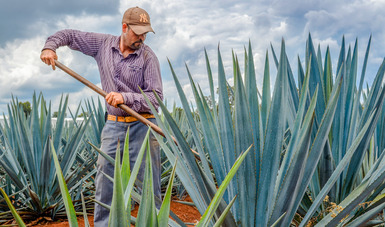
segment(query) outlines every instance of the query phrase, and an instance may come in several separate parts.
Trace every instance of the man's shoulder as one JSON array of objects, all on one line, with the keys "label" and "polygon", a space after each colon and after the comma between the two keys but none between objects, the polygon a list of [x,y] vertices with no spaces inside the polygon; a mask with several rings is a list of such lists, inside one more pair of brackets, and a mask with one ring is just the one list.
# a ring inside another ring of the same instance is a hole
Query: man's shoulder
[{"label": "man's shoulder", "polygon": [[147,45],[143,43],[142,46],[142,51],[143,55],[145,58],[149,58],[154,57],[152,58],[157,58],[157,57],[153,50]]},{"label": "man's shoulder", "polygon": [[120,37],[120,36],[109,34],[107,34],[101,33],[106,36],[104,37],[107,39],[115,40],[114,41],[119,39]]},{"label": "man's shoulder", "polygon": [[118,36],[110,34],[96,32],[86,31],[74,29],[62,29],[64,30],[60,30],[59,33],[64,33],[68,34],[81,35],[91,36],[107,38],[114,38],[118,37]]},{"label": "man's shoulder", "polygon": [[104,50],[109,50],[112,48],[119,49],[119,36],[114,35],[110,34],[102,33],[89,32],[88,35],[92,36],[95,40],[98,40],[100,46],[99,47]]},{"label": "man's shoulder", "polygon": [[113,43],[117,42],[117,41],[119,38],[120,37],[115,35],[103,33],[93,33],[96,35],[100,37],[106,41],[109,42],[113,42]]}]

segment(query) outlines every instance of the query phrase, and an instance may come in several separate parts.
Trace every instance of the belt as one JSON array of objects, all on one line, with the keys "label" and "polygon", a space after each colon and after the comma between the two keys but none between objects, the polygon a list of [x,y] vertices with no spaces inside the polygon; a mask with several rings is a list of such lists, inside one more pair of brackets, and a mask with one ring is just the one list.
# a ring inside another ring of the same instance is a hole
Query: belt
[{"label": "belt", "polygon": [[[114,121],[130,123],[131,122],[137,121],[138,119],[132,116],[122,116],[108,115],[107,118],[107,120]],[[155,116],[151,114],[147,113],[146,113],[139,114],[145,118],[155,118]]]}]

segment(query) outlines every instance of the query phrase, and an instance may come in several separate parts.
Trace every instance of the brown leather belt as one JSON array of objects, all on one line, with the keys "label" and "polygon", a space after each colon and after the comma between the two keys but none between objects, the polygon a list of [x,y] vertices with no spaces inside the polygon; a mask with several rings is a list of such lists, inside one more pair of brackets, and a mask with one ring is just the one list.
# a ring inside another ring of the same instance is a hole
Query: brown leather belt
[{"label": "brown leather belt", "polygon": [[[137,121],[138,119],[132,116],[125,116],[127,117],[122,116],[108,115],[107,118],[107,120],[114,121],[130,123],[131,122]],[[145,118],[155,118],[155,116],[151,114],[147,113],[146,113],[139,114]]]}]

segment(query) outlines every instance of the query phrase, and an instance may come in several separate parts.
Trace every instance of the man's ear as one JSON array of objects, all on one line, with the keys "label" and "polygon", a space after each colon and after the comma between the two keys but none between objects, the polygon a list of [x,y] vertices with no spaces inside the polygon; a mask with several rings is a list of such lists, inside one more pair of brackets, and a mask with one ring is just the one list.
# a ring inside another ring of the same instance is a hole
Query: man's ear
[{"label": "man's ear", "polygon": [[122,33],[126,33],[129,29],[128,25],[125,23],[123,23],[122,26]]}]

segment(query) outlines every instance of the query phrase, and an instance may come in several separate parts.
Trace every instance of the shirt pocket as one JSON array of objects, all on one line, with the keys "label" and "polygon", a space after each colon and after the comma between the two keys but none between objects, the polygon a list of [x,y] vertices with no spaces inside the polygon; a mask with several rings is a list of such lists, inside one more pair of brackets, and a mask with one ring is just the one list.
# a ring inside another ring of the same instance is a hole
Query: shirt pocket
[{"label": "shirt pocket", "polygon": [[123,76],[124,80],[124,81],[127,85],[131,87],[131,89],[137,90],[138,84],[140,87],[143,83],[143,68],[139,66],[133,65],[128,65]]}]

